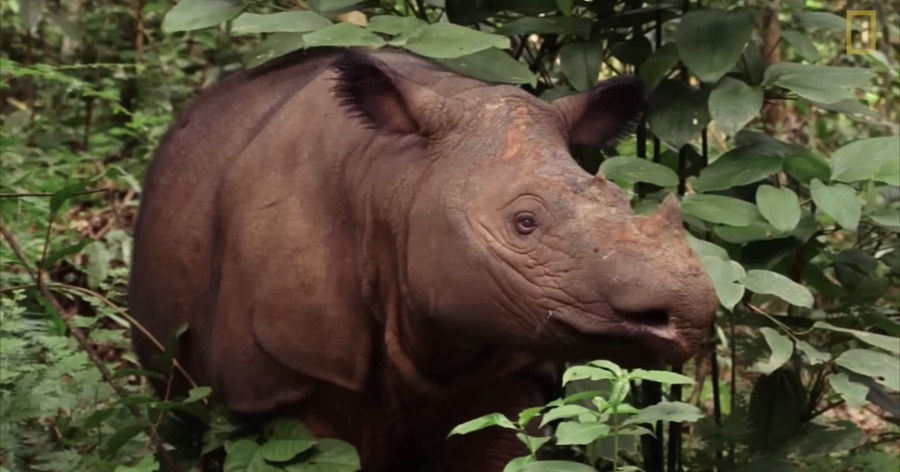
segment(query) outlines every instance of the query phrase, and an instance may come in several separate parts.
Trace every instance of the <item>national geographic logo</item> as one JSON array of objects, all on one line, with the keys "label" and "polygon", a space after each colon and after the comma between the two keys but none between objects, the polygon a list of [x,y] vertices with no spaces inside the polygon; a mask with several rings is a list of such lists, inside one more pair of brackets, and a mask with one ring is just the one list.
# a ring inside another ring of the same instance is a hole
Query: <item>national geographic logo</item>
[{"label": "national geographic logo", "polygon": [[872,52],[876,49],[876,10],[848,10],[846,13],[846,50],[847,54],[868,54]]}]

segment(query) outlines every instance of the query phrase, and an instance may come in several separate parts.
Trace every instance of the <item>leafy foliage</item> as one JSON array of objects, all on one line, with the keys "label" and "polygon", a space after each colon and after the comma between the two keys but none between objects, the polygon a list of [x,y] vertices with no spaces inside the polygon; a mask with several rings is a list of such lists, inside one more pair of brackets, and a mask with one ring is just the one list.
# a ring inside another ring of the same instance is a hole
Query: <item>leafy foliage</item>
[{"label": "leafy foliage", "polygon": [[[0,457],[0,470],[167,471],[164,454],[148,455],[157,433],[170,448],[171,459],[186,466],[225,452],[225,470],[357,470],[350,446],[331,439],[313,439],[299,424],[281,421],[257,431],[228,419],[208,403],[209,389],[196,388],[186,398],[153,398],[146,383],[169,382],[177,369],[165,375],[140,370],[128,348],[130,319],[123,308],[130,257],[130,230],[146,162],[174,115],[202,88],[242,64],[252,66],[300,49],[327,46],[394,47],[428,57],[451,70],[493,82],[518,84],[547,101],[590,88],[602,77],[623,73],[639,74],[652,88],[649,111],[636,136],[605,150],[572,149],[573,157],[588,171],[600,171],[627,191],[637,212],[650,212],[670,192],[679,192],[689,241],[712,279],[721,304],[712,351],[685,368],[696,379],[688,403],[678,403],[691,384],[676,372],[624,371],[603,361],[569,367],[564,378],[568,396],[514,419],[494,416],[471,422],[457,433],[497,424],[515,430],[532,454],[511,463],[508,470],[592,470],[597,465],[633,471],[641,459],[626,446],[641,437],[646,470],[655,470],[649,453],[666,437],[657,421],[697,421],[683,441],[681,464],[686,470],[895,470],[898,461],[883,444],[897,437],[900,343],[897,233],[900,229],[900,122],[897,46],[878,34],[878,49],[866,55],[844,55],[845,9],[857,4],[826,1],[676,2],[533,0],[519,2],[460,0],[429,2],[336,0],[283,1],[213,0],[71,1],[7,0],[0,4],[2,124],[0,131],[0,219],[21,245],[21,261],[5,236],[0,255]],[[70,328],[84,335],[126,394],[116,393]],[[898,10],[889,2],[879,5],[878,24],[897,38]],[[876,416],[880,426],[863,433],[833,414]],[[556,425],[553,436],[534,436],[525,427],[540,414],[543,425]],[[30,273],[44,281],[56,304],[40,291]],[[653,381],[674,384],[665,398]],[[560,460],[539,460],[538,452],[557,455]],[[681,438],[682,429],[669,429],[668,438]]]}]

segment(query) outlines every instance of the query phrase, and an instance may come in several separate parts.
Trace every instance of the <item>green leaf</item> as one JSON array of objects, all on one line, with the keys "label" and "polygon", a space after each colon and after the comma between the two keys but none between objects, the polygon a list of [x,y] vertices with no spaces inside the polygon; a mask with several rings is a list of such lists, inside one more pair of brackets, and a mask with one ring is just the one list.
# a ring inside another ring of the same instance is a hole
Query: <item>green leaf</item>
[{"label": "green leaf", "polygon": [[392,35],[411,34],[426,23],[420,19],[415,17],[406,17],[391,15],[378,15],[370,18],[365,28],[374,32]]},{"label": "green leaf", "polygon": [[604,49],[601,43],[578,42],[565,44],[559,51],[560,70],[570,84],[578,91],[585,91],[592,87],[598,80],[600,67],[603,59]]},{"label": "green leaf", "polygon": [[662,187],[670,187],[678,185],[678,176],[674,171],[663,165],[645,159],[633,157],[614,157],[605,159],[598,170],[609,179],[616,181],[623,181],[631,183],[640,182],[650,183]]},{"label": "green leaf", "polygon": [[651,89],[656,87],[665,77],[677,63],[679,59],[677,46],[674,42],[670,42],[663,45],[651,54],[639,68],[639,76],[646,82]]},{"label": "green leaf", "polygon": [[734,135],[755,117],[758,116],[763,103],[763,92],[761,88],[750,86],[739,80],[728,77],[723,77],[709,95],[709,109],[710,115],[717,128],[729,135]]},{"label": "green leaf", "polygon": [[900,137],[896,136],[880,137],[858,140],[843,146],[835,151],[831,156],[832,180],[844,182],[854,182],[873,178],[879,171],[887,160],[900,161]]},{"label": "green leaf", "polygon": [[713,228],[713,233],[723,240],[735,244],[745,244],[751,242],[769,240],[783,235],[776,230],[764,220],[760,219],[746,226],[717,226]]},{"label": "green leaf", "polygon": [[267,427],[271,432],[264,444],[259,449],[259,454],[266,460],[277,462],[285,462],[312,448],[317,444],[317,440],[299,421],[281,418],[273,421]]},{"label": "green leaf", "polygon": [[793,343],[790,339],[771,328],[764,327],[759,329],[763,335],[771,351],[771,357],[766,361],[757,363],[752,369],[767,375],[772,373],[786,363],[791,358],[793,351]]},{"label": "green leaf", "polygon": [[614,57],[620,61],[626,64],[640,65],[653,53],[653,48],[649,40],[643,36],[637,36],[621,42],[614,44],[610,49]]},{"label": "green leaf", "polygon": [[570,404],[553,408],[548,411],[542,416],[542,420],[540,426],[542,427],[551,422],[556,420],[575,417],[586,417],[591,418],[596,416],[596,413],[589,409],[583,406],[575,404]]},{"label": "green leaf", "polygon": [[815,179],[810,183],[811,195],[813,200],[820,210],[835,219],[840,226],[851,231],[856,231],[861,214],[862,205],[853,188],[842,184],[826,185],[817,179]]},{"label": "green leaf", "polygon": [[690,234],[689,232],[685,231],[684,234],[695,255],[702,258],[703,257],[711,256],[726,261],[730,259],[726,250],[722,247],[704,240],[699,239]]},{"label": "green leaf", "polygon": [[648,122],[652,131],[655,135],[675,148],[679,148],[694,138],[698,136],[703,127],[707,125],[710,119],[707,103],[707,95],[705,91],[694,88],[680,80],[666,79],[662,80],[650,97]]},{"label": "green leaf", "polygon": [[695,190],[702,192],[722,190],[759,181],[782,170],[783,159],[781,157],[764,153],[762,145],[738,146],[726,152],[708,166],[702,169],[697,179],[693,184]]},{"label": "green leaf", "polygon": [[774,295],[794,305],[811,308],[814,301],[812,295],[806,287],[797,283],[785,276],[776,272],[756,269],[748,271],[742,282],[748,289],[756,293]]},{"label": "green leaf", "polygon": [[625,425],[631,424],[654,423],[658,421],[683,422],[694,422],[706,416],[700,409],[688,403],[663,401],[659,403],[643,409],[636,415],[625,420],[622,424]]},{"label": "green leaf", "polygon": [[361,465],[359,455],[352,445],[342,441],[334,439],[322,439],[314,449],[312,455],[304,459],[302,463],[289,465],[283,468],[288,472],[356,472],[361,470]]},{"label": "green leaf", "polygon": [[54,218],[65,202],[76,194],[83,191],[92,182],[89,180],[84,180],[66,186],[52,194],[50,201],[50,213]]},{"label": "green leaf", "polygon": [[832,103],[847,99],[854,98],[849,89],[860,87],[869,84],[875,73],[869,69],[850,67],[839,67],[801,64],[786,62],[781,62],[770,65],[766,70],[764,76],[764,84],[776,85],[787,89],[802,97],[815,102]]},{"label": "green leaf", "polygon": [[153,455],[145,455],[135,466],[128,466],[120,465],[115,468],[115,472],[157,472],[159,469],[159,463]]},{"label": "green leaf", "polygon": [[682,18],[676,34],[678,48],[682,60],[701,81],[709,83],[716,82],[734,66],[750,38],[753,30],[753,15],[745,9],[727,10],[696,10],[688,12]]},{"label": "green leaf", "polygon": [[761,185],[756,192],[756,201],[758,209],[765,219],[774,227],[782,233],[789,233],[796,227],[800,220],[801,214],[801,210],[798,197],[793,191],[787,188],[777,188],[767,185]]},{"label": "green leaf", "polygon": [[162,32],[169,33],[201,29],[217,25],[233,18],[239,14],[244,7],[241,2],[236,0],[181,0],[170,10],[166,14],[162,23]]},{"label": "green leaf", "polygon": [[552,439],[549,437],[545,437],[531,436],[520,432],[516,433],[516,437],[524,444],[533,455],[545,444]]},{"label": "green leaf", "polygon": [[891,352],[895,354],[900,354],[900,337],[888,336],[876,333],[839,327],[823,321],[816,321],[813,326],[822,329],[850,334],[862,341],[872,346],[880,348]]},{"label": "green leaf", "polygon": [[829,12],[804,11],[797,12],[792,15],[795,22],[804,27],[812,29],[829,29],[844,32],[847,25],[846,19],[833,13]]},{"label": "green leaf", "polygon": [[492,413],[475,419],[468,421],[457,426],[452,429],[448,436],[459,434],[460,435],[466,434],[484,429],[493,426],[497,426],[509,429],[519,429],[516,425],[511,422],[506,416],[500,413]]},{"label": "green leaf", "polygon": [[808,343],[804,341],[797,341],[796,346],[805,356],[811,365],[816,365],[828,362],[832,358],[828,353],[821,351]]},{"label": "green leaf", "polygon": [[384,40],[375,34],[361,27],[348,23],[338,23],[307,34],[303,35],[303,46],[307,48],[327,46],[343,47],[366,46],[379,47],[384,44]]},{"label": "green leaf", "polygon": [[556,444],[561,446],[568,445],[583,445],[588,444],[602,437],[608,436],[612,428],[607,424],[593,421],[587,422],[566,421],[559,424],[556,430]]},{"label": "green leaf", "polygon": [[67,257],[78,253],[84,249],[87,245],[91,244],[94,240],[87,239],[73,245],[67,246],[52,252],[43,260],[43,268],[47,270],[51,269],[57,262]]},{"label": "green leaf", "polygon": [[547,461],[536,461],[525,464],[518,472],[596,472],[596,469],[587,465],[568,461],[549,460]]},{"label": "green leaf", "polygon": [[244,58],[244,62],[250,67],[254,67],[270,60],[284,55],[302,48],[303,46],[303,33],[276,33],[271,35],[256,47],[251,50]]},{"label": "green leaf", "polygon": [[717,195],[696,194],[684,197],[682,204],[682,212],[691,215],[706,221],[734,226],[747,226],[760,219],[759,212],[754,204],[735,198]]},{"label": "green leaf", "polygon": [[196,387],[191,389],[188,393],[188,397],[184,401],[184,403],[188,403],[195,402],[202,400],[210,396],[212,392],[212,388],[205,386],[201,387]]},{"label": "green leaf", "polygon": [[406,43],[400,46],[406,49],[426,57],[442,59],[464,56],[493,47],[506,50],[510,46],[509,39],[504,36],[482,32],[469,28],[449,23],[436,23],[424,26],[411,34]]},{"label": "green leaf", "polygon": [[562,383],[565,385],[573,381],[588,379],[593,381],[602,380],[609,380],[617,378],[615,374],[606,369],[598,367],[586,365],[577,365],[567,368],[563,376]]},{"label": "green leaf", "polygon": [[523,427],[528,425],[529,422],[535,417],[539,415],[544,408],[540,406],[538,407],[533,407],[522,410],[519,414],[518,419],[518,424],[522,425]]},{"label": "green leaf", "polygon": [[531,72],[526,64],[514,59],[504,51],[496,48],[490,48],[474,53],[456,58],[436,60],[448,69],[461,74],[489,82],[497,82],[519,84],[536,84],[536,76]]},{"label": "green leaf", "polygon": [[852,382],[845,373],[838,373],[830,376],[828,380],[834,391],[840,395],[850,406],[859,408],[865,406],[869,403],[866,398],[869,392],[869,388],[865,385],[858,383]]},{"label": "green leaf", "polygon": [[509,462],[504,468],[502,472],[521,472],[524,466],[530,463],[535,462],[535,459],[529,455],[516,458]]},{"label": "green leaf", "polygon": [[635,369],[629,375],[630,378],[650,381],[668,385],[675,384],[682,384],[689,385],[694,383],[694,380],[689,377],[671,371],[649,370]]},{"label": "green leaf", "polygon": [[831,172],[829,162],[824,158],[816,154],[805,152],[789,155],[784,162],[784,171],[790,176],[804,183],[809,183],[814,179],[818,179],[822,181],[829,181],[831,178]]},{"label": "green leaf", "polygon": [[244,13],[234,19],[230,33],[237,34],[269,33],[280,32],[308,32],[317,30],[332,25],[331,21],[313,12],[307,11],[287,11],[267,14]]},{"label": "green leaf", "polygon": [[588,18],[576,17],[554,16],[546,17],[526,17],[520,18],[505,24],[497,32],[506,35],[549,34],[563,34],[587,37],[590,31],[591,26],[591,22]]},{"label": "green leaf", "polygon": [[242,439],[233,441],[226,441],[225,444],[226,455],[223,467],[223,472],[247,472],[255,459],[259,446],[255,441],[248,439]]},{"label": "green leaf", "polygon": [[884,159],[879,170],[873,175],[872,179],[879,182],[883,182],[895,186],[900,186],[900,159]]},{"label": "green leaf", "polygon": [[871,377],[882,385],[894,391],[900,391],[900,358],[879,352],[870,350],[858,349],[850,349],[841,354],[835,361],[838,365],[854,372]]},{"label": "green leaf", "polygon": [[781,37],[790,44],[791,44],[800,56],[809,61],[814,62],[819,60],[820,55],[815,45],[806,34],[793,30],[783,30],[781,33]]},{"label": "green leaf", "polygon": [[896,209],[889,209],[866,215],[870,220],[877,225],[895,232],[900,232],[900,212]]}]

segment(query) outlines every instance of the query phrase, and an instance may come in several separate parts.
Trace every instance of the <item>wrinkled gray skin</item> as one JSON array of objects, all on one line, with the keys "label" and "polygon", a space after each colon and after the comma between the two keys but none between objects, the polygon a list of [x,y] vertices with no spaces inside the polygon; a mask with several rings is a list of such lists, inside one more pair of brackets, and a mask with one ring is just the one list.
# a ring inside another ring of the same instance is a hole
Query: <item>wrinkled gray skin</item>
[{"label": "wrinkled gray skin", "polygon": [[[360,450],[365,472],[426,470],[494,472],[524,451],[509,431],[496,429],[445,440],[450,427],[494,410],[510,414],[545,401],[545,390],[556,382],[552,361],[604,357],[630,364],[684,361],[697,350],[717,305],[711,284],[683,237],[677,200],[669,198],[653,216],[634,217],[626,197],[614,184],[580,170],[568,152],[569,143],[599,145],[622,133],[643,108],[644,88],[633,78],[620,78],[600,84],[593,90],[548,104],[512,86],[492,86],[439,69],[424,60],[396,52],[353,52],[329,50],[286,59],[255,71],[235,74],[203,94],[172,128],[157,153],[146,180],[137,229],[130,296],[133,314],[159,340],[171,339],[182,324],[189,327],[179,338],[180,360],[197,384],[210,385],[230,410],[255,416],[290,415],[303,421],[316,435],[346,439]],[[159,350],[137,331],[134,346],[148,366]]]}]

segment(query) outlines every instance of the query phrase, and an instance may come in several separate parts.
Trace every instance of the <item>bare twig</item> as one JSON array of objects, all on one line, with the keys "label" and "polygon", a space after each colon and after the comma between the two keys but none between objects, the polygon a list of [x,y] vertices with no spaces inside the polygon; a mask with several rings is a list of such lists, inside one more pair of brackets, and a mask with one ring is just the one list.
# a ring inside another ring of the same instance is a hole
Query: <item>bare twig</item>
[{"label": "bare twig", "polygon": [[[0,198],[12,198],[35,197],[52,197],[55,193],[0,193]],[[98,189],[75,192],[70,195],[72,196],[76,196],[108,192],[116,189],[106,187]]]}]

